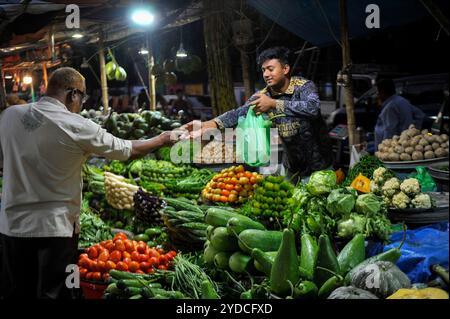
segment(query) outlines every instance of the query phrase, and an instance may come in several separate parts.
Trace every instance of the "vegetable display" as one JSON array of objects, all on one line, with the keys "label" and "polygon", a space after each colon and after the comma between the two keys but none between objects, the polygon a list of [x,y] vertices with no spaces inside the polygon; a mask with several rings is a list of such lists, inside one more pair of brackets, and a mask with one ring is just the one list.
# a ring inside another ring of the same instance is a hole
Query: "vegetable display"
[{"label": "vegetable display", "polygon": [[349,186],[355,179],[360,174],[370,179],[372,178],[374,172],[377,168],[384,167],[383,163],[376,157],[367,155],[361,157],[360,161],[353,165],[350,169],[347,176],[343,182],[342,186]]},{"label": "vegetable display", "polygon": [[401,133],[400,136],[394,135],[392,139],[387,139],[378,145],[378,150],[374,155],[383,161],[389,162],[394,161],[414,161],[448,157],[449,151],[449,138],[447,134],[435,135],[431,133],[426,129],[421,131],[415,128],[415,127],[412,123],[409,128]]},{"label": "vegetable display", "polygon": [[224,143],[217,141],[213,140],[206,145],[202,147],[201,151],[194,155],[194,163],[212,164],[216,163],[220,164],[227,163],[234,163],[236,159],[235,156],[234,144],[230,143]]},{"label": "vegetable display", "polygon": [[240,166],[233,166],[223,170],[218,174],[215,175],[202,191],[202,198],[212,202],[235,203],[242,203],[252,195],[258,184],[262,179],[261,175],[255,172],[253,173],[245,170],[243,166],[239,165]]},{"label": "vegetable display", "polygon": [[161,216],[159,212],[164,206],[164,202],[159,198],[151,195],[145,192],[140,188],[134,195],[134,202],[135,218],[136,222],[142,225],[146,228],[150,226],[158,225],[162,224],[162,220]]},{"label": "vegetable display", "polygon": [[90,246],[96,243],[107,240],[113,238],[110,227],[97,215],[92,212],[86,199],[83,199],[80,216],[80,230],[78,246],[80,248],[85,248]]}]

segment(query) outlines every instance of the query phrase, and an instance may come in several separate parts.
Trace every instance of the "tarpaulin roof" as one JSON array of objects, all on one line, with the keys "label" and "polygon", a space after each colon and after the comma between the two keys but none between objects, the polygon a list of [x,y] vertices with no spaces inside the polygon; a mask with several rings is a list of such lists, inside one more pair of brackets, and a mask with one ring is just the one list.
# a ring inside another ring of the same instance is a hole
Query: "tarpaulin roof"
[{"label": "tarpaulin roof", "polygon": [[[249,4],[266,16],[289,31],[303,39],[319,47],[335,44],[340,38],[340,29],[339,0],[248,0]],[[370,4],[375,4],[379,6],[380,12],[380,29],[386,28],[403,25],[413,22],[421,18],[429,15],[429,13],[419,0],[355,0],[347,2],[348,23],[349,37],[354,38],[378,31],[379,29],[370,29],[366,27],[366,19],[370,13],[366,13],[366,7]],[[434,1],[442,7],[443,5],[449,7],[447,3],[444,4],[440,1]]]}]

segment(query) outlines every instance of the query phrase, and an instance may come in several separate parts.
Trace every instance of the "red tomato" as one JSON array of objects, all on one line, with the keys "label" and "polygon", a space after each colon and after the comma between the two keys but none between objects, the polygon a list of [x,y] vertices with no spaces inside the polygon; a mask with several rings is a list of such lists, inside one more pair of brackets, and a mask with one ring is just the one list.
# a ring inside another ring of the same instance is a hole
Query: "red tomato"
[{"label": "red tomato", "polygon": [[125,246],[125,250],[130,253],[134,251],[135,250],[134,247],[133,242],[129,240],[125,240],[124,242]]},{"label": "red tomato", "polygon": [[111,252],[110,256],[110,260],[117,264],[117,263],[121,261],[122,255],[120,251],[116,250],[112,251],[114,252]]},{"label": "red tomato", "polygon": [[157,268],[161,270],[166,270],[169,268],[165,265],[159,265]]},{"label": "red tomato", "polygon": [[143,242],[139,242],[139,244],[137,248],[137,252],[139,252],[141,254],[145,253],[148,246]]},{"label": "red tomato", "polygon": [[134,273],[135,272],[140,269],[140,265],[139,263],[135,261],[131,261],[128,266],[129,270],[129,271]]},{"label": "red tomato", "polygon": [[105,248],[110,252],[112,252],[114,249],[114,244],[112,240],[108,240],[106,244],[105,243]]},{"label": "red tomato", "polygon": [[94,259],[98,257],[98,253],[97,249],[93,246],[89,248],[87,254],[88,252],[88,255],[90,259]]},{"label": "red tomato", "polygon": [[152,267],[151,267],[145,272],[148,274],[152,274],[154,272],[154,268]]},{"label": "red tomato", "polygon": [[159,258],[154,257],[150,257],[148,261],[151,265],[151,266],[155,266],[155,268],[158,264],[158,262]]},{"label": "red tomato", "polygon": [[88,271],[86,268],[80,268],[79,271],[80,277],[81,279],[85,279],[86,275]]},{"label": "red tomato", "polygon": [[144,254],[140,254],[139,256],[139,260],[137,261],[142,262],[148,261],[149,257],[148,255]]},{"label": "red tomato", "polygon": [[102,272],[102,273],[106,271],[106,263],[103,261],[99,261],[101,260],[97,261],[97,267],[96,267],[98,272]]},{"label": "red tomato", "polygon": [[230,191],[229,191],[225,189],[224,189],[221,191],[221,195],[224,196],[228,197],[230,195]]},{"label": "red tomato", "polygon": [[139,253],[137,251],[133,251],[131,254],[131,259],[134,261],[139,261]]},{"label": "red tomato", "polygon": [[101,273],[97,271],[98,272],[93,272],[92,276],[92,280],[95,281],[101,281],[102,279],[102,275]]},{"label": "red tomato", "polygon": [[139,264],[140,270],[144,271],[142,272],[147,272],[148,269],[151,268],[151,264],[148,262],[142,262]]},{"label": "red tomato", "polygon": [[97,260],[93,260],[90,264],[89,270],[93,272],[97,272],[98,270],[98,264]]},{"label": "red tomato", "polygon": [[87,280],[92,280],[92,278],[93,272],[87,272],[85,278]]},{"label": "red tomato", "polygon": [[113,240],[120,239],[124,240],[128,239],[126,235],[127,234],[125,234],[121,232],[120,232],[115,235]]},{"label": "red tomato", "polygon": [[125,251],[125,245],[123,241],[124,240],[118,239],[117,239],[114,244],[115,251],[116,250],[121,251],[121,252]]},{"label": "red tomato", "polygon": [[122,253],[122,258],[130,258],[131,260],[131,254],[129,252],[125,251],[123,252]]},{"label": "red tomato", "polygon": [[161,255],[159,258],[158,262],[160,263],[158,264],[166,264],[168,260],[166,255]]},{"label": "red tomato", "polygon": [[114,263],[114,262],[110,260],[106,262],[105,267],[106,271],[108,271],[112,269],[116,269],[116,263]]},{"label": "red tomato", "polygon": [[235,186],[234,188],[234,184],[226,184],[225,188],[226,188],[227,191],[231,191],[234,190]]},{"label": "red tomato", "polygon": [[124,271],[128,271],[128,265],[125,263],[121,261],[117,263],[116,268],[118,270]]},{"label": "red tomato", "polygon": [[226,203],[224,202],[228,202],[228,197],[226,196],[220,196],[220,201]]},{"label": "red tomato", "polygon": [[130,265],[131,262],[133,262],[131,258],[123,258],[122,261],[128,265]]},{"label": "red tomato", "polygon": [[88,254],[86,253],[82,253],[81,255],[80,253],[79,260],[80,260],[84,258],[88,258]]},{"label": "red tomato", "polygon": [[250,179],[252,176],[253,178],[253,174],[251,172],[247,171],[244,173],[245,177],[246,177]]},{"label": "red tomato", "polygon": [[85,268],[89,268],[90,262],[91,260],[87,257],[80,259],[78,263],[78,266]]},{"label": "red tomato", "polygon": [[159,254],[160,255],[158,251],[156,250],[158,249],[152,248],[151,248],[148,254],[150,258],[151,257],[154,257],[159,258]]},{"label": "red tomato", "polygon": [[106,282],[110,276],[109,273],[106,272],[102,274],[102,278],[104,282],[105,281]]},{"label": "red tomato", "polygon": [[109,260],[110,255],[108,251],[106,249],[102,251],[98,257],[98,260],[101,261],[105,262]]}]

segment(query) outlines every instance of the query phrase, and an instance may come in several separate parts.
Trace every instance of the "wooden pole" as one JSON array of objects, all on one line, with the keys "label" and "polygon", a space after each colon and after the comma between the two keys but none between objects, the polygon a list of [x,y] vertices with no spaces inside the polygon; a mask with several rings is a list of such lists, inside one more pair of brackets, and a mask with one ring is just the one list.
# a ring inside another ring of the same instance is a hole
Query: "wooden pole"
[{"label": "wooden pole", "polygon": [[103,34],[100,34],[99,39],[99,48],[98,52],[99,56],[100,72],[101,87],[102,97],[103,110],[103,114],[108,114],[109,107],[108,94],[108,90],[106,73],[105,62],[104,50],[103,41]]},{"label": "wooden pole", "polygon": [[342,72],[344,77],[344,84],[343,88],[344,92],[344,100],[346,107],[347,121],[347,125],[349,137],[349,147],[355,144],[355,125],[354,104],[351,73],[350,70],[351,66],[350,49],[348,35],[348,28],[347,13],[346,0],[339,0],[339,6],[341,25],[341,44],[342,48],[343,68]]},{"label": "wooden pole", "polygon": [[148,68],[149,90],[149,100],[150,98],[149,104],[150,110],[155,111],[156,109],[156,79],[155,75],[152,74],[152,70],[154,66],[154,60],[152,46],[151,35],[149,31],[147,34],[147,40],[148,58],[147,56],[148,62]]},{"label": "wooden pole", "polygon": [[46,62],[43,62],[42,65],[43,76],[44,86],[46,90],[48,85],[48,80],[47,67]]}]

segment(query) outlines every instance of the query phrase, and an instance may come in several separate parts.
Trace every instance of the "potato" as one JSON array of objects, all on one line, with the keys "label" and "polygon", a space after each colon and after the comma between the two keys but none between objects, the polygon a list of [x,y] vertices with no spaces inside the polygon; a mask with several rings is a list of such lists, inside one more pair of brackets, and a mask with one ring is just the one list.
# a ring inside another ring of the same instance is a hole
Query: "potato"
[{"label": "potato", "polygon": [[413,124],[409,124],[411,125],[407,128],[410,129],[415,129],[415,125]]},{"label": "potato", "polygon": [[425,146],[429,144],[427,140],[424,138],[423,138],[419,141],[419,145]]},{"label": "potato", "polygon": [[398,135],[394,135],[392,138],[393,141],[399,141],[400,137]]},{"label": "potato", "polygon": [[386,161],[390,160],[389,159],[389,153],[385,152],[383,153],[381,153],[381,160]]},{"label": "potato", "polygon": [[420,143],[419,142],[422,138],[423,137],[419,135],[417,136],[416,136],[411,139],[412,143],[416,144]]},{"label": "potato", "polygon": [[429,151],[433,151],[433,149],[431,145],[426,145],[424,148],[424,152]]},{"label": "potato", "polygon": [[392,140],[391,139],[387,139],[382,142],[385,146],[390,147],[391,145]]},{"label": "potato", "polygon": [[379,144],[378,144],[377,148],[379,151],[383,151],[384,147],[385,146],[381,143]]},{"label": "potato", "polygon": [[407,131],[407,135],[411,137],[413,137],[420,134],[420,131],[414,128],[409,129]]},{"label": "potato", "polygon": [[440,146],[441,148],[445,148],[444,149],[449,147],[448,144],[449,143],[441,143]]},{"label": "potato", "polygon": [[447,156],[448,152],[443,148],[439,148],[434,151],[434,152],[437,158],[438,157],[443,157]]},{"label": "potato", "polygon": [[425,129],[421,131],[422,136],[423,135],[427,135],[429,133],[428,129]]},{"label": "potato", "polygon": [[432,146],[433,150],[438,150],[436,149],[440,148],[440,144],[436,142],[435,142],[431,144],[433,145]]},{"label": "potato", "polygon": [[399,161],[400,157],[399,154],[393,152],[391,153],[390,153],[388,157],[389,159],[389,161]]},{"label": "potato", "polygon": [[435,140],[434,136],[432,135],[426,135],[425,134],[424,139],[428,141],[429,144],[432,144]]},{"label": "potato", "polygon": [[402,145],[398,145],[394,147],[395,152],[399,154],[400,154],[404,153],[405,149],[404,151],[404,147],[400,146]]},{"label": "potato", "polygon": [[426,151],[424,154],[424,158],[427,159],[431,159],[435,158],[435,156],[434,152],[430,150],[431,151]]},{"label": "potato", "polygon": [[436,142],[440,144],[444,142],[440,136],[439,135],[435,135],[435,142]]},{"label": "potato", "polygon": [[398,144],[399,146],[399,142],[394,140],[391,142],[391,147],[395,148]]},{"label": "potato", "polygon": [[423,158],[423,153],[418,151],[414,151],[412,155],[412,159],[415,160],[422,160]]},{"label": "potato", "polygon": [[387,151],[387,153],[394,153],[395,152],[394,147],[389,147]]},{"label": "potato", "polygon": [[441,134],[440,136],[443,142],[445,142],[449,140],[449,138],[447,134]]},{"label": "potato", "polygon": [[401,155],[400,153],[400,160],[405,161],[411,161],[411,155],[406,153],[402,153]]},{"label": "potato", "polygon": [[411,145],[409,140],[400,140],[401,147],[402,146],[405,148],[409,147]]},{"label": "potato", "polygon": [[418,144],[416,145],[415,145],[414,149],[417,151],[422,152],[424,151],[424,147],[422,145]]}]

